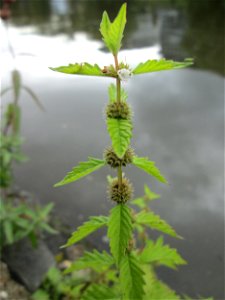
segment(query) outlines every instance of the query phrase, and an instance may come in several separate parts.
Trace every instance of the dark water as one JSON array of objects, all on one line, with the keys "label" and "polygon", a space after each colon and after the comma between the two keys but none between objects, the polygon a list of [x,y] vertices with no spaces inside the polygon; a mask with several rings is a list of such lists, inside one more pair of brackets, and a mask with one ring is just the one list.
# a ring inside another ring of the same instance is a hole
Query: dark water
[{"label": "dark water", "polygon": [[[139,156],[147,155],[156,162],[171,184],[165,187],[135,168],[129,166],[125,172],[134,184],[136,196],[143,194],[143,184],[147,183],[152,189],[162,195],[162,199],[154,202],[153,209],[174,226],[185,239],[181,242],[166,238],[171,245],[177,247],[189,264],[176,272],[164,269],[159,270],[160,276],[180,293],[186,293],[193,297],[202,296],[213,296],[217,299],[224,299],[224,214],[223,191],[224,178],[223,167],[224,140],[223,135],[224,107],[223,103],[224,89],[224,1],[181,1],[128,1],[128,21],[123,50],[120,56],[133,66],[143,60],[163,57],[179,60],[189,57],[195,58],[195,66],[189,69],[150,74],[132,78],[125,86],[129,94],[129,99],[135,112],[134,119],[135,126],[132,144]],[[65,222],[75,227],[90,215],[107,213],[112,205],[106,198],[106,174],[113,174],[109,168],[102,169],[80,181],[54,190],[53,184],[59,180],[80,161],[85,161],[89,155],[101,158],[103,149],[110,143],[103,116],[103,108],[107,102],[107,85],[113,81],[108,79],[68,76],[52,72],[46,67],[62,65],[78,61],[96,62],[103,66],[113,61],[102,44],[98,29],[102,11],[106,8],[113,17],[122,2],[117,1],[50,1],[17,1],[9,27],[9,37],[17,55],[16,64],[22,75],[25,84],[34,90],[45,107],[45,113],[40,112],[24,92],[21,96],[21,103],[23,111],[23,134],[26,139],[23,150],[30,158],[29,162],[16,168],[16,182],[21,187],[35,193],[43,203],[54,201],[56,205],[56,211]],[[3,87],[10,84],[10,70],[14,66],[5,41],[2,47]],[[89,238],[94,242],[101,242],[100,234]],[[3,104],[11,99],[11,94],[3,99]]]}]

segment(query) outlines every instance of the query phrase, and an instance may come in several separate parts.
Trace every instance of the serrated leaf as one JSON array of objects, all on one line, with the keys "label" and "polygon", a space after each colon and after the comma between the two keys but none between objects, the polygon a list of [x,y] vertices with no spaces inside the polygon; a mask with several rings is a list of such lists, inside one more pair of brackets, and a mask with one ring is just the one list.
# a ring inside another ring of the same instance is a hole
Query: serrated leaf
[{"label": "serrated leaf", "polygon": [[79,227],[78,227],[76,231],[72,233],[72,236],[68,239],[67,243],[63,246],[61,247],[67,247],[72,245],[76,243],[92,233],[98,229],[108,224],[108,218],[104,216],[98,216],[96,217],[90,217],[89,221],[88,221],[84,223]]},{"label": "serrated leaf", "polygon": [[106,164],[104,160],[96,159],[98,158],[88,157],[89,161],[85,162],[80,162],[78,166],[74,167],[72,171],[67,174],[65,178],[61,181],[55,184],[54,187],[56,187],[64,185],[75,181],[97,170],[104,166]]},{"label": "serrated leaf", "polygon": [[[117,100],[117,92],[116,85],[112,84],[111,83],[108,89],[109,99],[111,103],[116,102]],[[126,101],[128,97],[128,95],[126,91],[122,88],[121,89],[121,101],[126,102]]]},{"label": "serrated leaf", "polygon": [[180,297],[170,288],[164,283],[162,281],[158,280],[154,272],[150,267],[146,265],[144,268],[145,273],[145,277],[144,278],[147,283],[145,287],[145,295],[143,300],[155,299],[160,300],[180,300]]},{"label": "serrated leaf", "polygon": [[131,120],[117,119],[107,118],[107,129],[111,138],[112,142],[112,146],[116,154],[119,158],[123,157],[127,149],[130,144],[130,140],[132,136],[132,125],[130,121]]},{"label": "serrated leaf", "polygon": [[143,299],[144,293],[144,287],[145,283],[144,278],[144,273],[140,267],[139,261],[137,259],[132,253],[127,253],[127,255],[125,255],[121,261],[120,266],[120,281],[124,298],[122,299],[136,300],[136,299],[140,300]]},{"label": "serrated leaf", "polygon": [[193,63],[194,62],[190,59],[183,62],[178,62],[170,60],[162,59],[158,60],[149,60],[143,63],[140,63],[132,72],[134,75],[152,72],[162,71],[165,70],[178,69],[187,67],[192,65]]},{"label": "serrated leaf", "polygon": [[160,195],[155,193],[152,191],[151,191],[149,187],[145,184],[144,187],[145,195],[149,201],[155,200],[161,197],[160,196]]},{"label": "serrated leaf", "polygon": [[155,166],[155,162],[153,161],[148,160],[148,158],[146,157],[140,157],[135,156],[133,159],[132,163],[137,167],[143,170],[160,181],[160,182],[164,183],[168,183],[164,176],[161,174],[159,169]]},{"label": "serrated leaf", "polygon": [[108,234],[107,234],[110,241],[110,249],[112,254],[115,259],[116,263],[119,264],[119,263],[125,254],[129,242],[132,237],[132,228],[131,215],[129,207],[123,204],[118,204],[111,210],[109,219],[108,228]]},{"label": "serrated leaf", "polygon": [[96,64],[92,65],[88,63],[85,62],[85,63],[78,64],[80,63],[70,64],[67,66],[62,66],[54,68],[50,68],[51,70],[67,74],[81,75],[94,76],[99,76],[114,77],[111,73],[109,74],[103,72],[100,67]]},{"label": "serrated leaf", "polygon": [[106,285],[100,284],[92,284],[84,293],[81,298],[81,300],[118,300],[120,299],[113,290],[113,288]]},{"label": "serrated leaf", "polygon": [[28,87],[26,86],[22,86],[22,87],[30,96],[34,101],[39,108],[43,111],[45,111],[44,107],[40,101],[39,100],[35,93]]},{"label": "serrated leaf", "polygon": [[75,271],[78,270],[89,268],[93,269],[97,272],[102,272],[109,268],[113,263],[114,265],[114,260],[112,256],[110,255],[105,251],[101,253],[96,250],[93,250],[93,252],[90,252],[86,251],[82,257],[78,259],[74,262],[72,264],[68,269],[66,269],[64,273],[67,274]]},{"label": "serrated leaf", "polygon": [[159,237],[155,243],[152,241],[148,241],[148,242],[146,246],[140,255],[140,262],[145,263],[158,263],[159,265],[163,265],[173,269],[176,269],[177,264],[178,265],[183,265],[187,263],[180,255],[177,251],[177,250],[168,246],[163,244],[163,238]]},{"label": "serrated leaf", "polygon": [[103,14],[102,21],[100,25],[100,31],[102,35],[104,43],[113,54],[116,55],[121,47],[121,43],[126,22],[126,3],[124,3],[121,7],[119,12],[113,22],[112,21],[111,23],[108,15],[106,11]]},{"label": "serrated leaf", "polygon": [[135,221],[139,224],[145,225],[151,228],[151,229],[155,229],[169,235],[177,238],[181,238],[175,231],[167,222],[160,218],[160,216],[152,212],[141,211],[141,212],[136,215],[135,217]]}]

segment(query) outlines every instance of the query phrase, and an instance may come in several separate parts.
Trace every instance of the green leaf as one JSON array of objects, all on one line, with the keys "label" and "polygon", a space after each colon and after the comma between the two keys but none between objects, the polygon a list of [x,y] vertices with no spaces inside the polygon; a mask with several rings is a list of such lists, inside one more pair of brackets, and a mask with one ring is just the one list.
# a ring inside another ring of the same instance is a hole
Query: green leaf
[{"label": "green leaf", "polygon": [[72,233],[72,236],[68,239],[67,243],[63,246],[61,247],[67,247],[72,245],[75,243],[76,243],[92,233],[98,229],[108,224],[108,218],[104,216],[98,216],[96,217],[90,217],[90,220],[84,223],[79,227],[78,227],[76,231]]},{"label": "green leaf", "polygon": [[[117,92],[116,85],[112,84],[111,83],[108,89],[109,99],[111,103],[116,102],[117,100]],[[121,89],[121,101],[126,102],[126,101],[128,97],[128,95],[126,91],[122,88]]]},{"label": "green leaf", "polygon": [[54,206],[54,202],[53,204],[52,202],[48,204],[40,209],[40,214],[43,219],[47,217],[50,213],[52,210]]},{"label": "green leaf", "polygon": [[50,300],[49,295],[46,291],[42,289],[38,289],[33,295],[32,293],[32,300]]},{"label": "green leaf", "polygon": [[162,71],[165,70],[178,69],[187,67],[192,65],[193,63],[194,62],[190,59],[186,60],[183,62],[178,62],[170,60],[161,59],[159,60],[149,60],[143,63],[140,63],[132,72],[134,75],[152,72]]},{"label": "green leaf", "polygon": [[121,47],[121,43],[126,22],[126,3],[124,3],[121,7],[121,8],[118,14],[112,23],[111,23],[109,18],[107,12],[103,13],[102,21],[100,25],[100,31],[102,35],[104,43],[113,54],[116,55]]},{"label": "green leaf", "polygon": [[35,93],[28,87],[26,86],[22,86],[22,87],[30,96],[34,101],[36,104],[40,109],[40,110],[45,111],[44,106],[42,104],[39,100]]},{"label": "green leaf", "polygon": [[130,140],[132,136],[132,125],[130,121],[128,120],[107,118],[107,129],[111,138],[112,142],[112,145],[115,152],[118,157],[121,158],[123,157],[130,143]]},{"label": "green leaf", "polygon": [[85,62],[86,63],[77,64],[79,63],[71,64],[67,65],[69,66],[62,66],[54,68],[50,68],[51,70],[63,73],[70,74],[83,75],[96,76],[115,77],[113,74],[104,73],[101,69],[97,64],[93,65],[90,64]]},{"label": "green leaf", "polygon": [[3,224],[4,231],[7,243],[10,244],[12,244],[14,241],[13,229],[13,225],[11,221],[7,220],[5,220]]},{"label": "green leaf", "polygon": [[149,187],[145,184],[144,186],[145,196],[148,198],[146,199],[150,201],[160,198],[160,195],[155,193],[151,191]]},{"label": "green leaf", "polygon": [[6,93],[12,89],[12,87],[9,87],[2,89],[1,94],[0,92],[1,97]]},{"label": "green leaf", "polygon": [[125,255],[121,261],[120,268],[120,281],[124,298],[125,299],[134,300],[138,299],[139,300],[143,299],[144,293],[144,287],[145,283],[144,278],[144,273],[140,267],[139,262],[136,258],[132,253],[127,253],[129,254]]},{"label": "green leaf", "polygon": [[13,87],[15,99],[17,101],[19,97],[21,88],[21,79],[20,72],[16,70],[15,70],[13,71],[12,72],[12,77]]},{"label": "green leaf", "polygon": [[156,199],[160,198],[160,195],[157,194],[151,191],[149,187],[145,184],[144,187],[145,195],[142,197],[137,198],[131,201],[132,204],[135,205],[140,208],[143,209],[147,207],[147,203],[148,201],[152,201]]},{"label": "green leaf", "polygon": [[112,254],[115,259],[116,263],[119,264],[122,258],[125,254],[129,242],[132,237],[132,228],[131,215],[129,207],[123,204],[118,204],[111,210],[109,219],[108,228],[108,237],[110,241],[110,249]]},{"label": "green leaf", "polygon": [[93,284],[85,291],[86,292],[82,295],[81,300],[110,300],[117,300],[121,299],[114,293],[113,288],[106,285],[100,284]]},{"label": "green leaf", "polygon": [[155,229],[169,235],[177,238],[181,238],[175,231],[167,222],[160,218],[161,217],[151,212],[142,211],[135,216],[135,221],[139,224],[145,225],[151,228],[151,229]]},{"label": "green leaf", "polygon": [[6,119],[6,125],[8,122],[12,124],[14,134],[18,134],[20,130],[20,117],[21,113],[20,112],[20,108],[17,104],[13,103],[9,103],[11,104],[8,104],[6,114],[5,113]]},{"label": "green leaf", "polygon": [[59,232],[53,228],[46,223],[41,223],[40,226],[42,229],[51,234],[56,234]]},{"label": "green leaf", "polygon": [[133,156],[133,161],[132,163],[137,167],[143,170],[160,181],[160,182],[164,183],[168,183],[167,181],[162,174],[161,174],[159,169],[155,166],[155,162],[153,161],[149,161],[147,157],[139,157],[135,156],[134,158]]},{"label": "green leaf", "polygon": [[180,298],[176,293],[176,292],[169,288],[166,284],[159,280],[157,278],[153,271],[150,267],[146,265],[144,268],[145,274],[144,280],[148,283],[145,287],[145,295],[143,300],[155,299],[160,300],[180,300]]},{"label": "green leaf", "polygon": [[106,164],[104,160],[97,159],[92,157],[88,157],[89,161],[85,162],[80,162],[78,166],[74,167],[72,171],[67,174],[65,178],[61,181],[54,185],[56,187],[64,185],[70,183],[79,179],[99,169],[105,165]]},{"label": "green leaf", "polygon": [[175,270],[177,265],[183,265],[187,263],[179,254],[176,249],[171,248],[167,245],[163,245],[163,238],[159,237],[155,243],[152,241],[148,241],[147,245],[144,249],[142,253],[140,255],[140,261],[147,264],[150,263],[157,263],[157,264],[166,266]]},{"label": "green leaf", "polygon": [[93,250],[93,252],[90,252],[86,251],[82,257],[78,259],[74,262],[72,264],[69,268],[65,270],[64,274],[67,274],[75,271],[78,270],[89,268],[93,269],[97,272],[102,272],[106,270],[113,264],[114,264],[114,260],[112,256],[110,255],[105,251],[101,253],[96,250]]},{"label": "green leaf", "polygon": [[58,268],[54,267],[51,267],[48,271],[47,276],[48,280],[52,283],[53,286],[57,286],[60,282],[62,279],[62,275]]},{"label": "green leaf", "polygon": [[135,205],[140,208],[142,209],[145,208],[147,204],[144,198],[138,197],[140,198],[137,198],[131,201],[131,204]]}]

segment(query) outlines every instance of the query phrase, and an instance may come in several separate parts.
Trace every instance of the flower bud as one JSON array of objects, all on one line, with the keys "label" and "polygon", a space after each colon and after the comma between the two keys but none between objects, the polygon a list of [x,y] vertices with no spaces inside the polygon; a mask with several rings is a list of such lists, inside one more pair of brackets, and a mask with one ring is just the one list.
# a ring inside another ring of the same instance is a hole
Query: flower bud
[{"label": "flower bud", "polygon": [[120,187],[119,183],[118,178],[114,178],[116,179],[113,179],[109,187],[109,195],[111,200],[118,203],[118,204],[122,203],[126,203],[127,201],[131,199],[133,193],[133,189],[132,185],[127,178],[122,178],[122,183]]},{"label": "flower bud", "polygon": [[129,106],[126,102],[122,101],[118,102],[114,102],[107,105],[106,110],[106,114],[108,118],[122,119],[126,119],[126,120],[131,118],[131,110]]},{"label": "flower bud", "polygon": [[107,164],[111,166],[113,168],[117,168],[120,166],[124,166],[124,167],[128,164],[132,163],[133,158],[134,154],[134,151],[130,146],[127,150],[122,158],[119,158],[116,154],[111,146],[107,148],[106,149],[104,152],[104,158]]}]

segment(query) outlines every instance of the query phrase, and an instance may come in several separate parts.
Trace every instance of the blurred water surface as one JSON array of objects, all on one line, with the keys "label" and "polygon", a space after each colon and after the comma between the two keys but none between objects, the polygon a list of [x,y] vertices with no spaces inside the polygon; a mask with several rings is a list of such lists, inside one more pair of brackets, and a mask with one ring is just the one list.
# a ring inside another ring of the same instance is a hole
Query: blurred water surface
[{"label": "blurred water surface", "polygon": [[[119,58],[134,66],[139,62],[144,60],[165,57],[169,59],[182,60],[187,57],[194,57],[195,66],[189,69],[142,75],[133,78],[124,86],[129,94],[129,100],[135,112],[134,118],[135,126],[132,144],[138,156],[147,155],[154,160],[168,179],[170,186],[164,186],[135,168],[129,166],[125,172],[135,185],[135,196],[143,194],[143,184],[147,183],[152,189],[162,195],[162,199],[154,202],[153,209],[176,228],[179,234],[186,238],[181,242],[166,238],[173,246],[177,247],[189,264],[176,272],[164,269],[159,271],[161,277],[181,293],[186,293],[193,297],[197,295],[213,296],[217,299],[224,299],[224,267],[223,263],[224,255],[223,244],[224,240],[223,165],[223,130],[224,64],[224,1],[213,1],[205,0],[195,1],[128,1],[128,20],[123,47]],[[107,86],[114,80],[108,79],[72,76],[52,72],[47,67],[82,61],[95,62],[102,66],[113,62],[112,58],[103,45],[98,29],[102,13],[105,8],[113,18],[123,1],[74,1],[41,1],[17,1],[14,6],[13,15],[6,32],[5,26],[1,23],[1,33],[5,42],[1,44],[2,68],[4,75],[2,81],[3,87],[10,85],[10,72],[16,66],[20,71],[24,83],[35,91],[45,108],[45,113],[38,110],[25,93],[20,96],[23,113],[23,135],[26,139],[23,151],[29,156],[30,161],[16,168],[15,176],[17,185],[38,195],[42,202],[55,201],[57,215],[74,228],[90,215],[107,213],[112,205],[106,198],[106,175],[114,173],[109,169],[105,168],[73,184],[61,188],[53,189],[53,184],[60,180],[79,161],[85,161],[89,155],[101,158],[103,149],[110,143],[106,130],[103,114],[103,109],[107,102]],[[11,57],[7,42],[8,38],[16,54],[16,62]],[[97,234],[89,240],[96,243],[101,242],[101,235]],[[9,93],[4,99],[3,106],[13,98]]]}]

